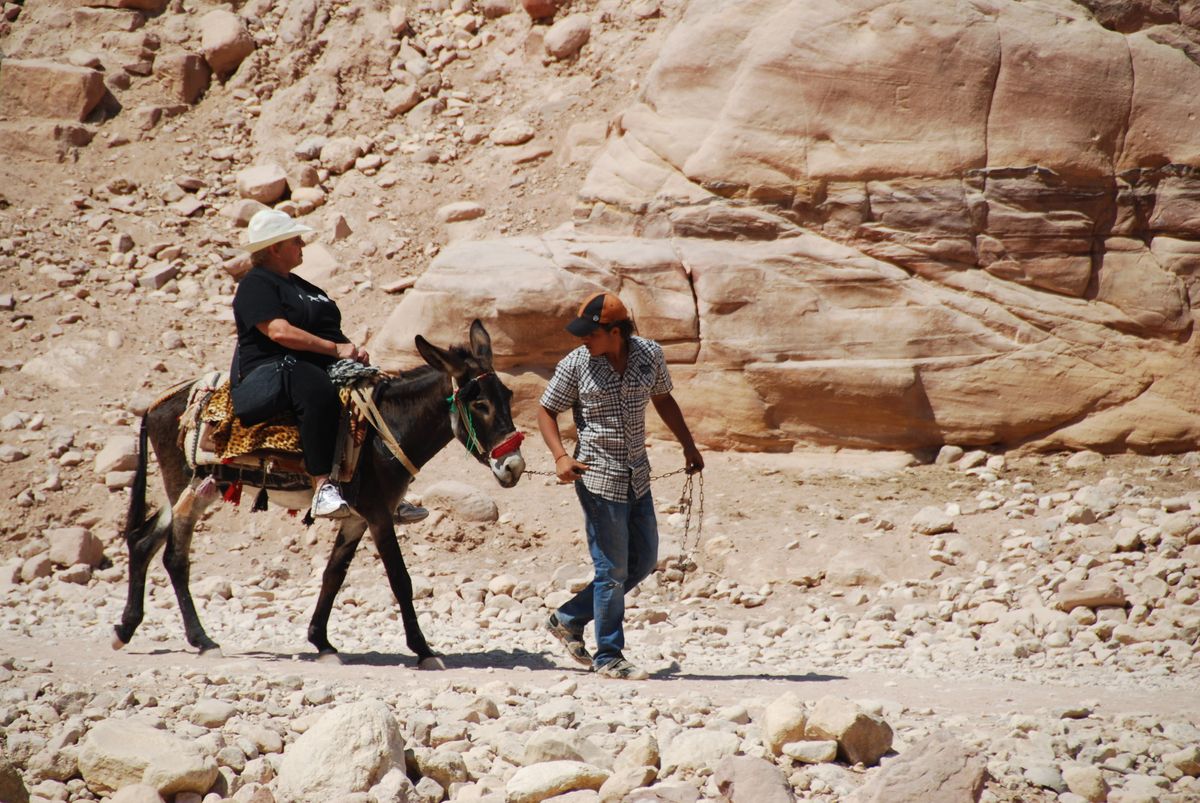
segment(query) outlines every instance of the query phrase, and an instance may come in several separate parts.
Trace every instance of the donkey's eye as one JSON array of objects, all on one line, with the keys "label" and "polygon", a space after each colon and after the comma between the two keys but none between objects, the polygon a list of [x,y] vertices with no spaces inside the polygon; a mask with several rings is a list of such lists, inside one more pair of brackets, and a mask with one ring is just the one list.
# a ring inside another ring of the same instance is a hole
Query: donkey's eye
[{"label": "donkey's eye", "polygon": [[475,400],[470,403],[472,410],[482,415],[490,414],[491,410],[491,405],[485,400]]}]

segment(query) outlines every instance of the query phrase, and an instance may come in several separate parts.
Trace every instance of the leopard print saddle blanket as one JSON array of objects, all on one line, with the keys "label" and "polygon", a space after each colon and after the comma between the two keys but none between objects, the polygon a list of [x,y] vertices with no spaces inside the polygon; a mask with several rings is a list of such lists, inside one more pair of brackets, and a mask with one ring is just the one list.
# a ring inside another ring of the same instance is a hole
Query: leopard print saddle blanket
[{"label": "leopard print saddle blanket", "polygon": [[[234,413],[228,372],[213,372],[198,379],[191,388],[186,409],[180,420],[180,443],[190,467],[223,465],[268,472],[276,470],[294,474],[305,474],[297,422],[291,413],[284,413],[256,426],[244,426]],[[344,483],[352,478],[361,446],[366,437],[367,423],[350,402],[350,387],[343,387],[338,389],[343,405],[343,413],[338,432],[333,479]]]}]

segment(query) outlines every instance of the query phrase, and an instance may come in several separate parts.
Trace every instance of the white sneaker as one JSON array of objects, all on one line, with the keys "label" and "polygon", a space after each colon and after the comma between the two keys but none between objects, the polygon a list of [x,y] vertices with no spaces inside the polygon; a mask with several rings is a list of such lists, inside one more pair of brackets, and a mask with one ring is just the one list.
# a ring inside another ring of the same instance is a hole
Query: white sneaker
[{"label": "white sneaker", "polygon": [[396,510],[394,515],[394,519],[397,523],[404,524],[416,523],[429,517],[429,512],[425,507],[414,505],[406,501],[401,501]]},{"label": "white sneaker", "polygon": [[344,518],[350,514],[350,508],[341,495],[337,485],[326,480],[314,494],[311,510],[313,518]]}]

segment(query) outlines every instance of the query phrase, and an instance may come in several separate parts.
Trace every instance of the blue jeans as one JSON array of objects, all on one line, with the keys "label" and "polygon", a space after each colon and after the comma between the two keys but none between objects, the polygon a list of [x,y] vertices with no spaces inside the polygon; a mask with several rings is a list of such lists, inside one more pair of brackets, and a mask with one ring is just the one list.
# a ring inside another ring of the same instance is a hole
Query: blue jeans
[{"label": "blue jeans", "polygon": [[657,563],[658,533],[651,492],[626,502],[614,502],[593,494],[580,482],[575,482],[576,491],[584,512],[588,545],[595,571],[593,581],[556,611],[559,621],[570,629],[582,631],[590,620],[595,622],[597,648],[593,660],[594,666],[599,667],[621,658],[624,645],[624,596],[653,571]]}]

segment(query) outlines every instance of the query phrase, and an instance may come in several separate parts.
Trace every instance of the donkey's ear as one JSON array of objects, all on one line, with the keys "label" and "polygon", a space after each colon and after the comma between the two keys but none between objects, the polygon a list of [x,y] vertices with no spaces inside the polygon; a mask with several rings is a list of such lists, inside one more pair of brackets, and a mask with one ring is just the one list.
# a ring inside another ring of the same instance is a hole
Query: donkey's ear
[{"label": "donkey's ear", "polygon": [[415,340],[416,348],[424,360],[431,366],[445,373],[455,376],[461,375],[465,369],[465,363],[451,351],[442,349],[431,344],[422,335],[416,335]]},{"label": "donkey's ear", "polygon": [[479,319],[475,319],[470,328],[470,341],[473,355],[478,359],[491,363],[493,355],[490,336],[482,323]]}]

